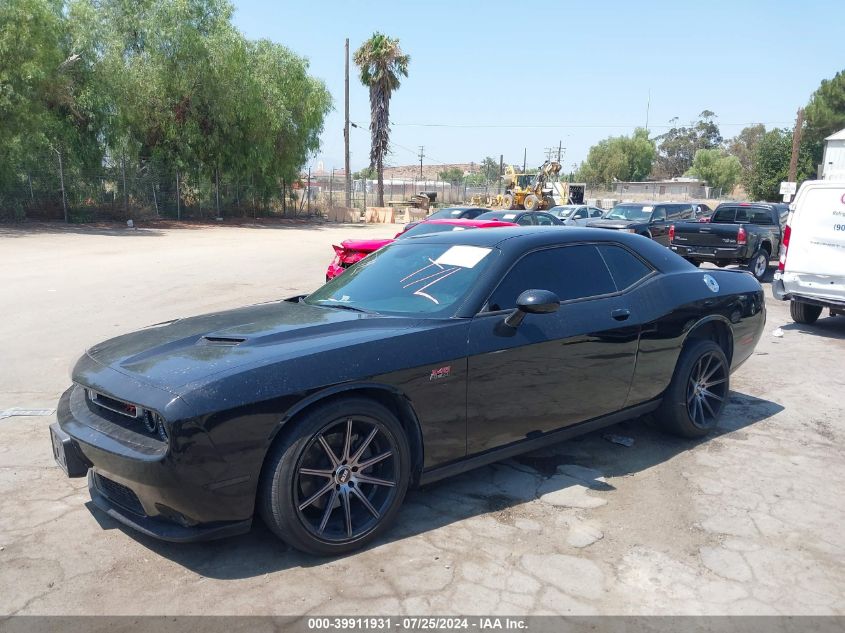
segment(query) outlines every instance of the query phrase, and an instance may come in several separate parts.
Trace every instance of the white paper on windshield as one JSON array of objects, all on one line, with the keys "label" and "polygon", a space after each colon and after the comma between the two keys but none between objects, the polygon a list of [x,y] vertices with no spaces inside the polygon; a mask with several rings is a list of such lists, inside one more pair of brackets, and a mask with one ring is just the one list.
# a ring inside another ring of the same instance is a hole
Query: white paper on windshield
[{"label": "white paper on windshield", "polygon": [[451,247],[435,260],[436,264],[447,266],[458,266],[464,268],[472,268],[478,264],[492,249],[463,245],[459,245]]},{"label": "white paper on windshield", "polygon": [[655,206],[647,205],[649,206],[644,206],[643,209],[644,212],[649,212],[653,211],[654,207]]},{"label": "white paper on windshield", "polygon": [[515,218],[517,214],[511,213],[508,214],[504,214],[503,216],[503,220],[511,220]]}]

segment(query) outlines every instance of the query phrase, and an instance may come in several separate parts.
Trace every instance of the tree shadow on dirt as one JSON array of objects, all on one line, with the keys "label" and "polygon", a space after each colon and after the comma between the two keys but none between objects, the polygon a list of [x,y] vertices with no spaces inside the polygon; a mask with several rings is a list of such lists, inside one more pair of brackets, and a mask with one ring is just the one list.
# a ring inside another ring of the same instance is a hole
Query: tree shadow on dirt
[{"label": "tree shadow on dirt", "polygon": [[[536,499],[540,493],[551,494],[577,485],[614,495],[613,479],[643,471],[716,439],[744,441],[743,429],[772,417],[784,408],[779,404],[732,391],[730,401],[715,432],[700,440],[685,440],[662,433],[647,420],[641,419],[626,422],[460,475],[409,492],[395,524],[369,548],[424,533],[470,518],[509,510]],[[293,567],[319,566],[328,560],[303,554],[288,547],[278,539],[256,518],[250,533],[210,543],[172,544],[149,538],[119,524],[91,505],[91,511],[104,529],[118,528],[156,553],[206,577],[220,579],[248,578]],[[633,439],[633,446],[627,447],[610,442],[604,436],[610,434],[620,435]]]},{"label": "tree shadow on dirt", "polygon": [[[13,224],[0,224],[0,238],[12,238],[36,235],[51,235],[74,234],[122,237],[161,236],[165,235],[165,230],[189,230],[216,229],[220,227],[268,230],[297,230],[320,231],[333,228],[342,228],[352,231],[361,230],[377,225],[364,223],[346,224],[332,223],[310,220],[283,219],[262,221],[246,218],[235,221],[212,222],[204,221],[172,221],[168,220],[138,221],[132,229],[121,223],[67,224],[57,222],[32,222]],[[402,226],[398,224],[383,224],[385,237],[393,237]]]}]

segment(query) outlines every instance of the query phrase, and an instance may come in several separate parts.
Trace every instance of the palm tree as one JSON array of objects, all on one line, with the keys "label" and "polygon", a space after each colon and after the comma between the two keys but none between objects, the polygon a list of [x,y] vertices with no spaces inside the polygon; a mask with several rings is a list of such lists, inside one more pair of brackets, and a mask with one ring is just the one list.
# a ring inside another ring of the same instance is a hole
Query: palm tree
[{"label": "palm tree", "polygon": [[383,160],[388,151],[389,137],[389,105],[391,94],[400,86],[400,76],[408,77],[408,65],[411,57],[402,53],[398,40],[375,31],[372,37],[363,43],[354,54],[354,62],[360,69],[360,81],[370,89],[371,121],[370,126],[372,142],[369,167],[377,169],[377,206],[384,206]]}]

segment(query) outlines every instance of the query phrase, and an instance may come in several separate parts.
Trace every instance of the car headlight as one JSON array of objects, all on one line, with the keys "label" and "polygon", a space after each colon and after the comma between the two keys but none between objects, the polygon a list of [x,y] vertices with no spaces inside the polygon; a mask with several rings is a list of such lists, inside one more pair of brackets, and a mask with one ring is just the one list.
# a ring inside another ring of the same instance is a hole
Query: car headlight
[{"label": "car headlight", "polygon": [[637,233],[636,229],[628,228],[622,229],[623,232],[633,233],[631,234]]}]

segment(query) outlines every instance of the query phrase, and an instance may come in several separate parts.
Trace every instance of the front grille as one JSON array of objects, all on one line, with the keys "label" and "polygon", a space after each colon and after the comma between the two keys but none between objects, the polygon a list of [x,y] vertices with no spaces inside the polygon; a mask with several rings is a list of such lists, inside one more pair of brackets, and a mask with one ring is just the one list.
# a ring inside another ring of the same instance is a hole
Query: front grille
[{"label": "front grille", "polygon": [[102,476],[95,472],[94,475],[95,484],[98,489],[108,500],[121,507],[131,512],[140,516],[145,516],[145,512],[137,496],[132,490],[125,486]]}]

